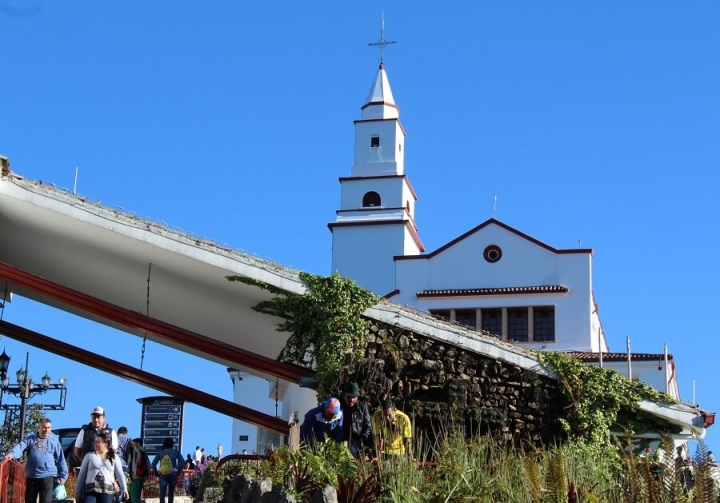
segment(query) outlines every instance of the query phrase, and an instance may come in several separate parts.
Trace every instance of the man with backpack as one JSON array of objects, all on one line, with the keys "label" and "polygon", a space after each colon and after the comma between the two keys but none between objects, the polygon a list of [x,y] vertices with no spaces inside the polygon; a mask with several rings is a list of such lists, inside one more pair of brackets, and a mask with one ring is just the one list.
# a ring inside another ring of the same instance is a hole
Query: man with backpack
[{"label": "man with backpack", "polygon": [[164,440],[162,449],[157,453],[152,462],[152,466],[153,472],[157,473],[160,487],[160,503],[165,503],[165,496],[168,492],[168,502],[173,503],[174,499],[174,493],[178,475],[182,470],[184,466],[184,459],[180,451],[173,448],[174,443],[172,438],[169,437]]},{"label": "man with backpack", "polygon": [[142,438],[136,438],[127,444],[126,448],[126,452],[128,467],[128,474],[130,482],[129,487],[130,503],[141,503],[141,496],[144,483],[146,478],[149,474],[151,467],[150,461],[146,453],[142,448]]}]

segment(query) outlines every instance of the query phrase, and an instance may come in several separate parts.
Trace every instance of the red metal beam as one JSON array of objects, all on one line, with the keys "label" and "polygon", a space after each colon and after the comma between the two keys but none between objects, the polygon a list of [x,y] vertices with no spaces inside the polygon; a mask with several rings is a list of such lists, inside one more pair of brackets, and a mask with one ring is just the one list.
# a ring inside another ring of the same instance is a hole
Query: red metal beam
[{"label": "red metal beam", "polygon": [[112,359],[105,357],[10,323],[0,320],[0,332],[11,338],[125,379],[157,390],[187,401],[229,416],[284,435],[288,433],[288,425],[286,421],[254,410],[201,391],[135,368]]},{"label": "red metal beam", "polygon": [[298,366],[284,363],[176,326],[115,305],[100,299],[21,270],[0,261],[0,276],[10,282],[84,311],[133,329],[150,333],[161,339],[178,343],[187,348],[226,360],[238,365],[253,369],[287,381],[297,383],[301,377],[312,376],[315,372]]}]

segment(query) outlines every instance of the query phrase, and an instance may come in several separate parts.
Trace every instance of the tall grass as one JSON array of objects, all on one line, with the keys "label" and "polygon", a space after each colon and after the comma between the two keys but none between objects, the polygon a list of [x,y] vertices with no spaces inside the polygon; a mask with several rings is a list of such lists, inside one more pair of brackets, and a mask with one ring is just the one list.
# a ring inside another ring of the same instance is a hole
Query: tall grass
[{"label": "tall grass", "polygon": [[[398,503],[458,503],[462,502],[541,503],[641,503],[645,502],[704,503],[718,503],[718,484],[712,479],[718,468],[709,463],[705,447],[701,444],[693,461],[695,478],[694,485],[685,483],[685,466],[676,465],[671,453],[656,459],[639,456],[627,440],[599,447],[577,441],[569,441],[562,445],[521,450],[490,437],[479,436],[468,438],[460,431],[450,430],[433,436],[433,442],[417,440],[413,455],[399,460],[357,463],[352,474],[348,474],[348,467],[334,451],[345,447],[335,444],[323,445],[322,456],[305,451],[286,456],[281,452],[274,452],[275,467],[268,463],[257,465],[261,470],[253,474],[257,479],[273,475],[273,482],[284,482],[274,479],[307,466],[314,473],[308,477],[317,483],[321,479],[340,482],[338,489],[339,501],[347,503],[383,502]],[[304,501],[311,493],[303,491],[292,491]],[[663,447],[664,452],[673,453],[672,443],[668,440]],[[369,479],[363,490],[357,490]]]},{"label": "tall grass", "polygon": [[[718,484],[712,479],[718,468],[707,462],[702,445],[693,462],[694,484],[687,484],[685,465],[676,465],[672,454],[666,454],[656,461],[637,455],[629,442],[623,441],[599,447],[579,441],[571,441],[559,446],[522,451],[502,444],[490,437],[467,438],[457,431],[438,436],[432,448],[419,452],[421,461],[432,458],[437,464],[433,469],[424,469],[410,460],[395,464],[381,462],[380,469],[384,471],[382,490],[377,501],[406,502],[517,502],[540,503],[580,502],[637,503],[646,502],[715,503],[719,501]],[[673,453],[672,442],[664,441],[662,452]]]}]

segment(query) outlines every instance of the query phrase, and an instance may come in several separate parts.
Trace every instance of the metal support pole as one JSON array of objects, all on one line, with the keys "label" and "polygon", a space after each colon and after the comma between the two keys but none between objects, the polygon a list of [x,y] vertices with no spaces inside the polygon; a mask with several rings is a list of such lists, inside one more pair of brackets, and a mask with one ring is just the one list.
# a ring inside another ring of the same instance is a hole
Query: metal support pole
[{"label": "metal support pole", "polygon": [[29,395],[29,352],[26,352],[26,358],[25,373],[23,381],[22,386],[20,417],[20,440],[24,439],[25,433],[26,409],[27,402]]}]

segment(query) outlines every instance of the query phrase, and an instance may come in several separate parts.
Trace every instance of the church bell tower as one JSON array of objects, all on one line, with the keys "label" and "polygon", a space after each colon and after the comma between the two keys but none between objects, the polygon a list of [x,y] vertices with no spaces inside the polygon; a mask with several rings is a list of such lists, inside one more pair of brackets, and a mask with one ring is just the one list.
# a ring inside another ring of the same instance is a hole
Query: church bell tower
[{"label": "church bell tower", "polygon": [[381,61],[367,99],[363,106],[361,118],[355,121],[354,161],[349,176],[341,177],[341,201],[335,221],[327,224],[333,234],[332,271],[355,280],[359,285],[383,296],[395,290],[395,256],[416,255],[424,251],[414,219],[416,195],[404,171],[405,131],[399,119],[399,109],[394,100],[382,58],[383,47],[393,42],[385,41],[382,29],[380,42],[371,44],[381,48]]}]

